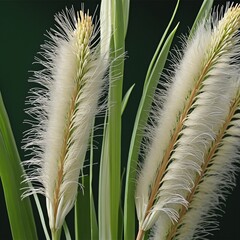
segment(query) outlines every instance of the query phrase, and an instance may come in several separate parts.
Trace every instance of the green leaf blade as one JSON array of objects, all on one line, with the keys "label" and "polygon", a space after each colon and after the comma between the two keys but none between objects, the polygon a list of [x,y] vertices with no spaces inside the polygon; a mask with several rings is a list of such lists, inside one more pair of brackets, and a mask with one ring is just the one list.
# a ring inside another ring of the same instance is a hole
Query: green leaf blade
[{"label": "green leaf blade", "polygon": [[21,184],[22,176],[24,172],[20,164],[20,159],[10,124],[4,105],[2,98],[0,93],[0,174],[3,187],[9,220],[13,239],[38,239],[37,236],[36,228],[32,211],[30,200],[29,198],[21,199],[22,191],[19,189],[27,187],[27,184]]},{"label": "green leaf blade", "polygon": [[75,239],[91,239],[91,233],[90,214],[90,203],[89,198],[90,200],[89,183],[89,176],[85,176],[81,178],[83,187],[83,191],[81,188],[78,192],[77,199],[75,205],[75,222],[74,220],[75,226]]},{"label": "green leaf blade", "polygon": [[95,209],[93,192],[92,188],[93,174],[93,167],[94,161],[93,163],[94,155],[94,145],[93,143],[94,129],[92,129],[91,139],[90,150],[90,165],[89,182],[89,195],[90,213],[90,222],[91,236],[91,240],[96,240],[99,238],[98,231],[98,227],[96,213]]},{"label": "green leaf blade", "polygon": [[110,199],[110,185],[109,181],[110,177],[109,164],[109,156],[108,141],[109,137],[108,136],[108,132],[107,117],[105,117],[103,137],[102,151],[101,156],[100,164],[99,179],[99,190],[98,207],[98,211],[99,233],[99,239],[111,239],[111,232],[109,227],[110,225],[110,211],[109,207]]},{"label": "green leaf blade", "polygon": [[122,101],[121,113],[122,115],[124,111],[128,102],[130,96],[134,87],[135,87],[135,84],[133,84],[128,90],[125,95]]},{"label": "green leaf blade", "polygon": [[196,18],[192,26],[191,30],[189,34],[189,38],[191,38],[191,37],[194,33],[199,23],[200,22],[206,17],[209,15],[213,4],[214,0],[204,0],[204,2],[203,2]]},{"label": "green leaf blade", "polygon": [[111,239],[118,239],[118,230],[119,213],[121,190],[121,145],[121,117],[122,95],[124,64],[123,58],[125,49],[125,34],[126,30],[125,28],[123,19],[128,13],[124,12],[123,5],[122,1],[112,0],[112,7],[113,15],[112,23],[113,33],[111,41],[112,59],[114,60],[110,68],[110,72],[109,74],[110,78],[109,95],[109,105],[108,128],[109,126],[108,139],[109,163],[109,167],[110,199],[110,223]]},{"label": "green leaf blade", "polygon": [[178,26],[178,24],[174,29],[169,35],[164,44],[161,51],[156,59],[154,66],[150,66],[152,69],[149,75],[149,79],[144,87],[143,94],[139,106],[135,122],[130,145],[128,160],[127,172],[126,181],[125,195],[124,210],[124,239],[128,239],[130,240],[135,238],[135,206],[134,199],[135,183],[137,163],[138,154],[142,137],[140,122],[142,127],[146,124],[151,105],[153,95],[155,91],[157,84],[159,80],[159,76],[162,71],[168,56],[169,50]]},{"label": "green leaf blade", "polygon": [[64,221],[63,226],[64,231],[66,240],[71,240],[71,236],[67,225],[66,221]]},{"label": "green leaf blade", "polygon": [[[123,8],[123,12],[125,13],[129,13],[130,4],[130,0],[122,0]],[[126,37],[128,26],[129,18],[129,14],[124,14],[124,36]]]},{"label": "green leaf blade", "polygon": [[173,13],[169,22],[161,38],[161,40],[160,40],[156,50],[152,59],[149,66],[146,76],[144,86],[146,85],[149,80],[150,75],[152,71],[152,69],[154,66],[156,62],[156,60],[160,52],[162,46],[166,38],[167,34],[174,19],[180,2],[180,0],[178,0]]}]

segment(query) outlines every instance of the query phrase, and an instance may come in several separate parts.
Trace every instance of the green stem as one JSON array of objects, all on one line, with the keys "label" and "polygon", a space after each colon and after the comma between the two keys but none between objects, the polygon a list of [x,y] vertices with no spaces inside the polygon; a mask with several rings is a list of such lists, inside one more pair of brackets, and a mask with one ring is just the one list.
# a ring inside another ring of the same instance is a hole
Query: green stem
[{"label": "green stem", "polygon": [[57,229],[52,229],[51,232],[52,236],[52,240],[60,240],[61,234],[61,229],[55,230]]},{"label": "green stem", "polygon": [[109,109],[109,137],[108,141],[109,151],[109,165],[110,187],[110,230],[112,239],[118,239],[119,209],[120,204],[121,182],[120,184],[121,178],[121,114],[122,92],[123,73],[124,67],[123,57],[124,49],[124,25],[122,20],[123,18],[123,10],[122,1],[112,0],[113,12],[113,30],[114,28],[113,35],[111,41],[113,59],[115,59],[110,69],[110,78],[109,101],[110,104]]}]

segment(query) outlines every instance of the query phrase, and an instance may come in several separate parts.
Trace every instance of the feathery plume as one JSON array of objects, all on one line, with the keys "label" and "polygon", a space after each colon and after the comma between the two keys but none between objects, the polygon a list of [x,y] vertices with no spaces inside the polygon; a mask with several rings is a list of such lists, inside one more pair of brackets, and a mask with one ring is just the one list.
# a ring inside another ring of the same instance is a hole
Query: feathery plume
[{"label": "feathery plume", "polygon": [[[158,221],[157,225],[154,229],[156,239],[167,239],[170,230],[175,222],[179,220],[181,209],[187,209],[189,202],[189,196],[195,189],[196,180],[204,172],[203,168],[206,155],[213,145],[213,143],[218,137],[219,132],[228,116],[233,97],[236,92],[236,77],[239,73],[239,40],[238,31],[240,20],[240,8],[238,4],[228,9],[221,20],[215,19],[210,20],[206,19],[200,24],[191,40],[187,42],[182,60],[175,68],[175,72],[167,91],[161,94],[160,98],[164,96],[164,106],[158,110],[158,116],[155,120],[156,124],[150,132],[150,141],[143,166],[139,174],[136,192],[136,205],[139,222],[139,228],[138,239],[142,239],[144,232],[149,229]],[[219,183],[219,177],[214,180]],[[188,239],[183,237],[178,239]]]},{"label": "feathery plume", "polygon": [[98,110],[98,101],[102,94],[105,82],[104,78],[108,65],[100,51],[100,47],[97,43],[97,36],[99,29],[93,25],[92,17],[88,13],[78,12],[76,16],[73,7],[69,10],[63,11],[55,16],[57,30],[51,30],[48,34],[49,41],[47,41],[41,47],[42,51],[40,54],[44,60],[37,58],[37,62],[45,68],[34,72],[34,77],[29,80],[42,86],[30,89],[30,95],[27,102],[30,106],[26,111],[33,120],[28,121],[33,127],[25,133],[24,144],[24,149],[31,152],[32,158],[25,162],[29,169],[25,182],[31,182],[34,186],[25,191],[24,197],[34,193],[40,193],[45,195],[50,228],[54,232],[61,228],[65,217],[74,205],[78,187],[78,179],[83,166],[89,140],[90,131],[93,126],[94,118]]},{"label": "feathery plume", "polygon": [[[223,203],[228,193],[235,185],[235,177],[238,170],[239,172],[239,152],[240,122],[240,117],[239,113],[240,109],[240,82],[239,79],[236,83],[235,87],[229,107],[229,111],[212,144],[204,156],[204,161],[201,167],[201,173],[195,178],[194,187],[188,194],[186,198],[188,202],[188,208],[182,207],[179,213],[179,219],[171,228],[166,239],[207,239],[208,235],[214,230],[218,228],[218,224],[215,219],[217,217],[216,210],[220,209],[221,203]],[[155,233],[156,239],[159,239],[159,235]]]}]

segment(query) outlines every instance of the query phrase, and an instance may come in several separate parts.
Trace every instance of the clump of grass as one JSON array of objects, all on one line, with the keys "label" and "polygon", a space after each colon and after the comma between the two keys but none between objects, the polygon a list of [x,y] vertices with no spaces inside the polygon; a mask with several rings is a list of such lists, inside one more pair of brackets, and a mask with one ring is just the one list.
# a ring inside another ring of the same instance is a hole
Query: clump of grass
[{"label": "clump of grass", "polygon": [[[48,40],[41,47],[41,51],[36,61],[43,69],[39,71],[34,71],[30,81],[38,85],[30,90],[30,95],[27,99],[30,129],[25,133],[24,148],[31,157],[22,164],[26,170],[24,186],[28,186],[22,196],[27,197],[33,194],[39,213],[46,239],[50,239],[37,193],[45,196],[50,229],[54,240],[60,239],[62,225],[67,240],[71,240],[71,234],[64,219],[75,204],[74,230],[76,239],[122,239],[131,240],[135,238],[135,200],[139,225],[138,240],[142,239],[147,230],[149,239],[206,239],[209,234],[218,227],[215,217],[228,192],[235,184],[235,175],[239,168],[240,105],[239,48],[240,5],[227,5],[226,10],[214,11],[212,16],[208,16],[213,0],[205,0],[200,10],[190,34],[189,39],[184,41],[182,55],[178,54],[170,74],[166,78],[165,90],[156,89],[178,25],[167,35],[179,5],[178,0],[172,17],[161,39],[148,69],[132,135],[127,168],[124,209],[121,208],[121,134],[121,118],[134,85],[130,88],[122,99],[125,41],[128,22],[129,0],[117,1],[102,0],[100,12],[100,21],[94,25],[92,17],[82,11],[75,13],[73,7],[55,15],[56,29],[48,32]],[[19,163],[19,159],[4,107],[0,96],[0,146],[0,173],[6,199],[13,238],[25,239],[28,235],[32,240],[37,238],[30,202],[22,203],[19,191],[20,177],[24,170]],[[94,119],[100,108],[105,86],[109,87],[107,107],[105,114],[99,173],[98,214],[96,214],[94,197],[92,189],[94,153],[93,149],[94,135]],[[90,165],[89,176],[83,176],[83,166],[89,144]],[[144,161],[138,172],[137,183],[135,187],[137,159],[139,154]],[[84,186],[84,192],[79,186],[79,175]],[[15,182],[8,176],[15,176]]]}]

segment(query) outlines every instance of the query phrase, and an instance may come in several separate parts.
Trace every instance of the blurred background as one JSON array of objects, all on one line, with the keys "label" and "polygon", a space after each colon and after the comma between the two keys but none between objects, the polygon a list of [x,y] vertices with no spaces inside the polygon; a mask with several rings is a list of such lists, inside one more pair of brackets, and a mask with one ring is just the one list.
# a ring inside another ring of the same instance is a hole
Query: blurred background
[{"label": "blurred background", "polygon": [[[81,3],[84,3],[84,8],[89,9],[92,14],[98,5],[97,14],[100,8],[100,1],[89,0],[81,1],[74,1],[32,0],[6,1],[0,0],[0,89],[11,123],[16,142],[22,159],[24,159],[24,154],[21,148],[21,143],[23,132],[28,126],[22,123],[26,116],[23,109],[25,108],[24,103],[28,91],[31,86],[27,80],[32,74],[28,71],[38,69],[32,63],[46,37],[43,36],[47,30],[54,27],[54,14],[60,11],[66,7],[70,8],[73,5],[76,10],[81,9]],[[124,94],[134,82],[135,86],[127,107],[123,116],[122,168],[125,169],[132,129],[147,69],[154,52],[173,11],[177,0],[131,0],[128,34],[126,40],[126,53],[124,84]],[[209,239],[228,240],[240,240],[240,222],[239,218],[240,214],[240,178],[238,178],[238,184],[223,207],[224,215],[219,219],[220,223],[220,230],[215,232],[215,236],[210,236]],[[174,42],[172,46],[181,46],[179,37],[187,34],[201,6],[202,0],[181,0],[180,6],[173,24],[172,29],[180,20],[180,25]],[[0,240],[11,240],[11,236],[2,187],[0,183]],[[44,239],[37,213],[36,218],[40,239]],[[215,1],[215,6],[225,4],[226,1]],[[95,196],[97,193],[98,184],[95,180]],[[97,176],[98,167],[96,164],[94,167]],[[71,223],[71,214],[68,219]],[[100,142],[98,146],[100,149]]]}]

